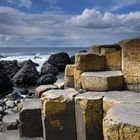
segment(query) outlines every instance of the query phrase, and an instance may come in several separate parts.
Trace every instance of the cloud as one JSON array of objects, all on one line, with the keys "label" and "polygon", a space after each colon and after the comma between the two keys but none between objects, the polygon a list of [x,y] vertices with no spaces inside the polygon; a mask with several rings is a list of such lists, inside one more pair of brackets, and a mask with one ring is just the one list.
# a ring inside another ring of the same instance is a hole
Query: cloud
[{"label": "cloud", "polygon": [[30,0],[7,0],[8,3],[14,4],[18,6],[19,7],[21,7],[30,8],[32,4],[32,1]]},{"label": "cloud", "polygon": [[8,7],[0,7],[0,46],[6,45],[17,46],[46,46],[50,47],[53,46],[58,47],[56,46],[66,47],[71,46],[69,47],[89,46],[94,43],[94,44],[113,43],[125,38],[133,37],[139,35],[139,31],[140,27],[139,23],[140,19],[140,12],[136,12],[132,13],[116,15],[108,12],[102,13],[96,10],[85,9],[81,15],[77,15],[75,16],[58,11],[56,12],[45,12],[36,14],[26,13],[16,9]]},{"label": "cloud", "polygon": [[117,29],[119,32],[119,29],[126,31],[128,28],[128,30],[133,32],[136,29],[140,29],[139,22],[140,24],[140,12],[131,12],[127,14],[114,14],[110,12],[100,13],[102,12],[92,9],[85,9],[82,14],[77,16],[73,17],[69,20],[66,22],[70,22],[73,26],[83,27],[84,28],[101,29]]}]

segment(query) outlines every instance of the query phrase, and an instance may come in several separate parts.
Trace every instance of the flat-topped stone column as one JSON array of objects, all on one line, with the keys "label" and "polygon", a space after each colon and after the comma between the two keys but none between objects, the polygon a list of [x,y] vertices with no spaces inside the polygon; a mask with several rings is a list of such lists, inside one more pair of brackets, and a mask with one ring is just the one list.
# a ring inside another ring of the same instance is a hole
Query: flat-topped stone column
[{"label": "flat-topped stone column", "polygon": [[67,87],[73,88],[74,86],[74,73],[75,65],[67,65],[65,69],[65,76],[64,79],[66,88]]},{"label": "flat-topped stone column", "polygon": [[42,98],[43,107],[42,108],[42,115],[44,134],[44,139],[47,140],[76,140],[76,130],[75,125],[76,127],[75,120],[75,110],[74,101],[74,97],[77,93],[73,90],[72,89],[69,89],[65,90],[51,90],[47,92],[43,93]]},{"label": "flat-topped stone column", "polygon": [[76,120],[77,136],[77,140],[103,140],[102,122],[103,118],[103,100],[102,102],[103,97],[105,94],[105,92],[85,92],[87,93],[80,94],[75,97],[75,104]]},{"label": "flat-topped stone column", "polygon": [[138,38],[133,39],[120,42],[122,49],[122,71],[124,76],[125,84],[125,88],[129,90],[138,91],[140,91],[140,37]]},{"label": "flat-topped stone column", "polygon": [[103,99],[103,106],[105,114],[110,108],[112,108],[114,105],[119,104],[123,104],[121,103],[126,104],[140,104],[140,93],[138,93],[131,91],[109,91],[107,92],[106,93],[106,94]]},{"label": "flat-topped stone column", "polygon": [[23,107],[19,115],[20,127],[19,126],[20,133],[20,137],[42,137],[43,135],[42,125],[41,112],[41,100],[39,99],[33,99],[31,100],[26,101],[23,103]]},{"label": "flat-topped stone column", "polygon": [[104,140],[140,140],[140,105],[136,104],[117,104],[119,105],[115,105],[112,109],[111,108],[108,112],[105,118],[104,119],[103,123],[104,135]]},{"label": "flat-topped stone column", "polygon": [[76,68],[77,70],[90,71],[100,71],[105,69],[105,61],[104,56],[102,56],[92,53],[79,53],[75,55],[75,62]]},{"label": "flat-topped stone column", "polygon": [[105,71],[101,72],[86,72],[82,73],[81,78],[81,82],[83,89],[89,90],[92,91],[100,91],[117,90],[121,90],[123,87],[123,77],[121,71]]}]

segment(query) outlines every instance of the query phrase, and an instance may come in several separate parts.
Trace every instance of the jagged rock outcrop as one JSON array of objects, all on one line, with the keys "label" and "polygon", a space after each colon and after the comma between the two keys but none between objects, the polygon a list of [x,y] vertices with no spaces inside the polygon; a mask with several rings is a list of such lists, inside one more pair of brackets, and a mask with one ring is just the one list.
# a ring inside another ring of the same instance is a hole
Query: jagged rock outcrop
[{"label": "jagged rock outcrop", "polygon": [[36,68],[31,60],[28,60],[23,66],[15,75],[13,78],[14,83],[18,85],[36,85],[37,81],[39,77],[39,74]]}]

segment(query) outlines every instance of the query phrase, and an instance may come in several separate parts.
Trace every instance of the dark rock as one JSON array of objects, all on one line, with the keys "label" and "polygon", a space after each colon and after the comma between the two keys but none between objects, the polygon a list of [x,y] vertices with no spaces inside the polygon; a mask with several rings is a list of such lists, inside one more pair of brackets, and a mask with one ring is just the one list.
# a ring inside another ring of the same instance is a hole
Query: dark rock
[{"label": "dark rock", "polygon": [[70,57],[71,63],[72,64],[76,63],[75,62],[75,56],[72,56]]},{"label": "dark rock", "polygon": [[12,78],[18,71],[20,68],[18,65],[18,64],[17,60],[10,61],[6,61],[2,60],[1,62],[0,60],[0,64],[2,64],[4,68],[6,73]]},{"label": "dark rock", "polygon": [[54,84],[55,83],[57,79],[56,76],[55,76],[51,74],[47,74],[45,75],[44,75],[38,79],[37,85],[41,85]]},{"label": "dark rock", "polygon": [[66,53],[62,53],[64,52],[60,53],[59,53],[51,55],[49,59],[48,58],[48,63],[55,65],[59,70],[60,71],[64,71],[65,70],[65,66],[68,64],[70,64],[70,58],[68,54]]},{"label": "dark rock", "polygon": [[58,75],[59,74],[59,70],[58,69],[55,65],[51,64],[46,61],[43,65],[41,69],[41,75],[49,74],[50,73],[54,75]]},{"label": "dark rock", "polygon": [[77,53],[83,53],[88,51],[86,50],[82,50]]},{"label": "dark rock", "polygon": [[39,77],[39,74],[36,68],[31,60],[30,60],[26,61],[26,62],[23,66],[16,74],[13,78],[14,83],[18,85],[35,85]]},{"label": "dark rock", "polygon": [[[12,81],[11,80],[7,74],[4,70],[3,66],[0,64],[0,91],[7,91],[11,89],[12,89],[13,85]],[[1,93],[0,94],[5,94],[7,93],[3,92]]]},{"label": "dark rock", "polygon": [[[24,60],[26,61],[18,62],[18,65],[21,69],[23,67],[25,63],[29,61],[29,60]],[[34,64],[35,67],[39,66],[39,64],[34,62],[31,60],[30,61]]]},{"label": "dark rock", "polygon": [[41,101],[39,100],[37,100],[33,99],[35,100],[30,100],[26,101],[23,103],[23,107],[20,113],[19,117],[20,125],[19,124],[20,136],[23,137],[41,137],[43,136],[42,132],[43,133],[42,127],[41,112]]}]

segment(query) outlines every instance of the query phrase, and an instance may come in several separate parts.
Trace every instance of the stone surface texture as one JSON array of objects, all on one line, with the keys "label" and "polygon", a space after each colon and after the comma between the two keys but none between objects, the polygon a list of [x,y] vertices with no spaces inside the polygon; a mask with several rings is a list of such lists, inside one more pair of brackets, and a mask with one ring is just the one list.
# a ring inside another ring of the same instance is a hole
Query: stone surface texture
[{"label": "stone surface texture", "polygon": [[103,140],[102,119],[103,121],[103,110],[102,105],[103,107],[103,102],[102,100],[105,93],[106,92],[85,92],[85,93],[77,95],[75,98],[75,106],[76,118],[77,136],[77,140]]},{"label": "stone surface texture", "polygon": [[132,104],[118,104],[120,105],[116,105],[111,109],[109,110],[105,118],[104,119],[103,123],[104,135],[104,140],[140,140],[140,105]]},{"label": "stone surface texture", "polygon": [[77,70],[90,71],[100,71],[105,69],[105,61],[104,56],[102,56],[92,53],[79,53],[75,55],[75,62],[76,68]]},{"label": "stone surface texture", "polygon": [[81,80],[82,88],[87,90],[94,91],[101,91],[116,90],[121,90],[123,86],[123,77],[121,72],[119,71],[107,71],[103,72],[84,72],[81,76]]},{"label": "stone surface texture", "polygon": [[138,93],[131,91],[109,91],[107,92],[106,93],[106,94],[103,99],[103,108],[105,113],[115,105],[118,104],[123,104],[121,103],[126,104],[140,104],[140,93]]},{"label": "stone surface texture", "polygon": [[75,65],[67,65],[65,71],[65,78],[64,76],[65,86],[68,87],[74,87],[74,73]]},{"label": "stone surface texture", "polygon": [[139,63],[140,57],[140,37],[138,38],[133,39],[120,42],[122,49],[122,69],[126,85],[126,89],[137,91],[140,91],[140,70],[139,72],[140,66],[140,61]]},{"label": "stone surface texture", "polygon": [[23,103],[23,107],[21,111],[19,116],[20,126],[19,128],[20,132],[20,137],[41,137],[43,136],[42,132],[43,133],[42,127],[41,114],[41,100],[39,99],[31,99],[33,100],[28,100]]},{"label": "stone surface texture", "polygon": [[42,116],[44,132],[44,139],[47,140],[76,140],[75,116],[74,103],[74,97],[77,93],[72,89],[69,89],[65,90],[51,90],[45,93],[43,93],[42,97],[43,107],[42,112],[43,116]]}]

